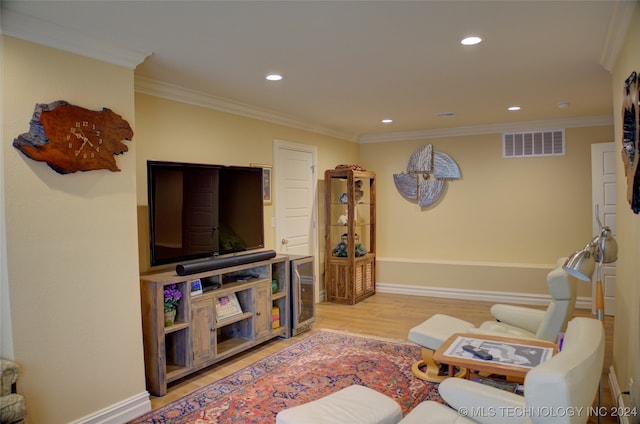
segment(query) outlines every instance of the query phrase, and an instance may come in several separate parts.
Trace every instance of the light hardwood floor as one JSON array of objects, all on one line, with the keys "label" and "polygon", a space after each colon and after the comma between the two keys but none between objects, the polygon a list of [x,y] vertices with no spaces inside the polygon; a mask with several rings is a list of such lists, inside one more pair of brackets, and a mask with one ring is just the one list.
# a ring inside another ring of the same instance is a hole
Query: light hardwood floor
[{"label": "light hardwood floor", "polygon": [[[493,319],[489,312],[489,308],[494,302],[484,302],[379,293],[353,306],[328,303],[320,303],[316,305],[316,320],[311,330],[289,339],[275,339],[254,348],[169,385],[167,396],[161,397],[151,397],[152,408],[156,409],[193,391],[232,373],[272,353],[276,352],[321,329],[333,329],[396,339],[406,340],[408,332],[411,328],[436,313],[447,314],[461,318],[478,325],[484,321]],[[602,394],[601,405],[610,411],[613,404],[608,382],[608,371],[611,364],[614,319],[606,316],[605,323],[606,342],[605,361],[602,377]],[[577,309],[575,316],[592,316],[589,310]],[[617,423],[613,416],[601,417],[601,423]],[[597,423],[597,418],[591,417],[588,423]]]}]

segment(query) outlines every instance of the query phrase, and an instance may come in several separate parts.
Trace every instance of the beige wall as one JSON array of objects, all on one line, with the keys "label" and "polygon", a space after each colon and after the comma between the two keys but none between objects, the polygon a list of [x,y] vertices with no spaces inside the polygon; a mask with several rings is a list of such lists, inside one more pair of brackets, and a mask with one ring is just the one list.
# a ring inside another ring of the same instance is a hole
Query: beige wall
[{"label": "beige wall", "polygon": [[[626,199],[627,184],[621,154],[617,162],[617,239],[619,247],[619,254],[616,266],[617,271],[616,286],[616,310],[613,360],[620,386],[623,391],[629,389],[629,378],[633,378],[633,405],[640,408],[640,264],[638,260],[640,256],[640,216],[632,212]],[[625,79],[634,71],[640,74],[640,3],[636,8],[623,48],[612,73],[615,128],[615,140],[619,149],[621,149],[622,131],[622,122],[621,115],[623,84]],[[638,422],[636,418],[633,422]]]},{"label": "beige wall", "polygon": [[[591,237],[591,175],[590,144],[613,141],[613,127],[566,128],[566,156],[502,159],[501,133],[410,141],[365,144],[361,146],[361,162],[378,173],[378,281],[382,283],[492,291],[547,294],[545,275],[560,256],[566,256],[584,245]],[[392,174],[405,171],[410,156],[418,147],[431,143],[435,151],[446,153],[454,159],[461,170],[462,178],[448,182],[445,194],[436,204],[422,210],[418,205],[403,198],[395,187]],[[580,283],[579,296],[590,296],[590,285]]]},{"label": "beige wall", "polygon": [[[342,163],[357,163],[359,155],[359,144],[262,121],[144,94],[136,93],[137,190],[140,257],[140,271],[149,271],[148,226],[146,160],[160,160],[248,166],[252,163],[273,164],[273,141],[277,140],[316,146],[318,151],[318,178],[323,178],[323,171]],[[274,203],[265,207],[265,249],[276,249],[274,242],[274,230],[271,223],[277,198],[274,190]],[[323,199],[324,186],[321,181],[318,188],[318,199]],[[324,214],[319,209],[320,229]],[[319,236],[321,243],[324,235],[320,232]]]},{"label": "beige wall", "polygon": [[4,76],[2,87],[4,202],[6,218],[7,270],[13,340],[13,357],[23,368],[18,390],[25,396],[28,412],[28,423],[68,423],[145,392],[142,350],[137,258],[135,176],[136,136],[128,153],[116,158],[122,172],[114,173],[104,170],[64,175],[59,175],[44,164],[27,158],[12,146],[13,138],[28,130],[35,104],[63,100],[92,109],[110,108],[121,115],[135,128],[132,70],[3,36],[4,46],[2,60]]}]

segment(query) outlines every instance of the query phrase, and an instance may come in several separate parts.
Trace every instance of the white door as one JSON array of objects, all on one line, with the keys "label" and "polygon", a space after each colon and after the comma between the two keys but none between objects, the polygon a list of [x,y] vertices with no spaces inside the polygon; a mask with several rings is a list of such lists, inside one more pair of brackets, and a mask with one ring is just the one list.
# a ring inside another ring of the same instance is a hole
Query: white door
[{"label": "white door", "polygon": [[[610,227],[615,238],[617,234],[616,227],[616,157],[615,142],[592,144],[591,148],[592,170],[592,200],[593,222],[593,236],[597,235],[600,230],[595,213],[599,210],[599,218],[602,225]],[[616,268],[615,263],[603,265],[602,280],[603,284],[605,315],[615,315],[615,296]],[[592,311],[595,311],[595,282],[596,276],[594,272],[592,297],[593,301]]]},{"label": "white door", "polygon": [[276,208],[274,212],[276,224],[275,233],[275,246],[278,253],[297,255],[310,255],[314,257],[314,274],[316,302],[319,296],[318,275],[319,264],[318,249],[317,222],[317,184],[316,167],[317,147],[276,140],[274,140],[274,171]]}]

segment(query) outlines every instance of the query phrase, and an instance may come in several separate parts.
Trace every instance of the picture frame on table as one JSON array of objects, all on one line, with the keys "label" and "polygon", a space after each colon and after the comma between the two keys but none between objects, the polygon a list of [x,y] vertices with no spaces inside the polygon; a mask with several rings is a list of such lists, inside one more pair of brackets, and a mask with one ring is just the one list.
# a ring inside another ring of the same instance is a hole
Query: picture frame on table
[{"label": "picture frame on table", "polygon": [[195,296],[203,294],[203,290],[202,283],[200,279],[195,279],[190,282],[190,292],[191,296]]},{"label": "picture frame on table", "polygon": [[270,205],[272,202],[272,166],[264,164],[250,163],[251,167],[255,167],[262,168],[263,173],[262,178],[263,203],[266,205]]},{"label": "picture frame on table", "polygon": [[216,298],[215,306],[216,314],[216,318],[217,322],[231,318],[235,316],[243,314],[241,306],[235,293],[231,293],[231,294],[220,296]]}]

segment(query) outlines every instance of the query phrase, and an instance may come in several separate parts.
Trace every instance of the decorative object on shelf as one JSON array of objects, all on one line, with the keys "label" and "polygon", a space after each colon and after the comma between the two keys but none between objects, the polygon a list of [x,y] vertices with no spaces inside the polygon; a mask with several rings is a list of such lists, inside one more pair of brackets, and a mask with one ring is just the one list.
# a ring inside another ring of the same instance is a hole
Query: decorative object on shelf
[{"label": "decorative object on shelf", "polygon": [[273,279],[272,282],[272,294],[276,294],[278,290],[279,286],[278,281],[275,279]]},{"label": "decorative object on shelf", "polygon": [[273,307],[272,308],[272,329],[276,329],[280,327],[280,308],[276,306],[275,306]]},{"label": "decorative object on shelf", "polygon": [[339,225],[345,225],[345,227],[348,223],[348,209],[345,209],[345,210],[344,214],[340,215],[337,221]]},{"label": "decorative object on shelf", "polygon": [[356,171],[366,171],[366,169],[357,164],[340,164],[335,167],[336,170],[344,170],[346,169]]},{"label": "decorative object on shelf", "polygon": [[263,201],[266,206],[272,203],[272,166],[263,164],[251,163],[250,166],[253,167],[257,167],[262,168],[263,172]]},{"label": "decorative object on shelf", "polygon": [[[346,207],[343,214],[342,214],[338,217],[337,222],[340,225],[348,225],[349,208],[347,207]],[[354,223],[357,223],[358,219],[358,218],[357,208],[355,213],[353,217]]]},{"label": "decorative object on shelf", "polygon": [[344,234],[341,239],[341,240],[332,251],[333,256],[340,257],[346,257],[347,255],[347,234]]},{"label": "decorative object on shelf", "polygon": [[632,72],[629,77],[625,80],[623,92],[622,118],[623,122],[622,155],[627,183],[627,199],[634,213],[640,213],[640,170],[638,164],[640,160],[640,81],[637,72]]},{"label": "decorative object on shelf", "polygon": [[182,292],[178,289],[176,284],[172,284],[165,287],[163,292],[164,296],[164,305],[165,327],[171,326],[174,324],[179,300],[182,299]]},{"label": "decorative object on shelf", "polygon": [[173,309],[175,310],[165,311],[164,314],[164,326],[167,327],[173,326],[175,322],[175,318],[177,313],[177,310]]},{"label": "decorative object on shelf", "polygon": [[104,108],[100,111],[92,111],[61,100],[48,104],[36,104],[30,124],[30,130],[14,139],[13,146],[31,159],[44,162],[55,171],[61,174],[103,169],[115,172],[119,171],[114,156],[128,151],[128,147],[122,141],[131,141],[133,132],[128,122],[108,108]]},{"label": "decorative object on shelf", "polygon": [[190,292],[191,296],[195,296],[203,294],[203,289],[202,282],[200,279],[196,279],[190,282]]},{"label": "decorative object on shelf", "polygon": [[[334,248],[332,252],[334,256],[339,257],[347,257],[348,253],[347,246],[348,234],[346,233],[342,235],[340,243]],[[356,242],[355,247],[355,256],[358,257],[363,256],[367,254],[367,250],[359,241],[359,235],[355,233],[355,238]]]},{"label": "decorative object on shelf", "polygon": [[407,167],[407,172],[393,175],[395,185],[400,194],[407,199],[413,201],[417,201],[420,207],[425,207],[434,203],[440,198],[444,191],[447,180],[457,179],[461,178],[459,167],[453,159],[445,153],[439,152],[433,152],[433,146],[430,144],[421,147],[414,152],[410,158]]},{"label": "decorative object on shelf", "polygon": [[216,313],[216,317],[217,321],[221,321],[242,314],[243,312],[235,292],[230,294],[223,296],[217,298],[215,306]]},{"label": "decorative object on shelf", "polygon": [[364,194],[363,187],[363,181],[361,180],[356,180],[354,184],[354,191],[355,203],[362,203]]}]

